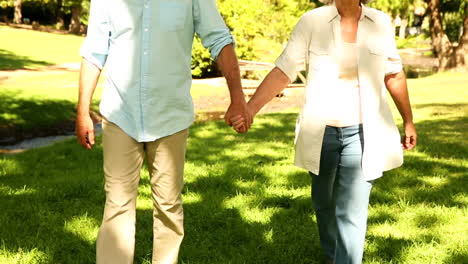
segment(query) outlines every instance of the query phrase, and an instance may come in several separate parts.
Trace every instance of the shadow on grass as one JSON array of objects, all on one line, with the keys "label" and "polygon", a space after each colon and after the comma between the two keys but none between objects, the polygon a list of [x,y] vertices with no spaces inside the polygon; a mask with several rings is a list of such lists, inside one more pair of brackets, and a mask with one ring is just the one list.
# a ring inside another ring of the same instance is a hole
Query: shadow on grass
[{"label": "shadow on grass", "polygon": [[[468,150],[466,144],[466,134],[468,122],[468,118],[464,117],[457,118],[428,120],[417,123],[418,135],[418,143],[417,150],[424,155],[415,155],[410,152],[406,153],[405,162],[403,167],[387,172],[384,177],[376,181],[371,196],[371,206],[400,204],[406,206],[420,205],[434,207],[466,208],[466,204],[458,198],[466,194],[468,183],[466,179],[467,175],[467,166],[449,160],[456,159],[465,159],[468,155]],[[385,263],[397,259],[403,250],[415,242],[428,244],[437,243],[442,239],[440,232],[421,232],[421,234],[412,241],[393,238],[369,236],[369,243],[378,245],[379,249],[365,253],[368,258]],[[432,230],[431,228],[438,225],[440,220],[436,215],[414,216],[415,228],[422,230]],[[398,216],[380,212],[369,218],[369,226],[376,225],[386,222],[393,223],[397,221]],[[463,256],[453,256],[450,261],[442,263],[457,263]],[[432,185],[430,180],[434,177],[438,180]],[[448,105],[438,105],[444,108],[451,107]]]},{"label": "shadow on grass", "polygon": [[[270,179],[256,168],[284,162],[290,158],[275,155],[283,146],[292,144],[296,114],[269,114],[270,122],[257,124],[250,134],[236,134],[221,121],[195,125],[189,138],[189,146],[187,152],[187,162],[209,166],[219,161],[224,162],[221,171],[216,170],[203,177],[199,176],[194,181],[190,181],[192,171],[186,171],[186,189],[200,197],[198,201],[185,204],[186,234],[181,253],[182,263],[319,263],[321,256],[317,238],[318,234],[314,226],[311,215],[311,204],[308,197],[276,196],[266,195],[266,188],[271,185]],[[239,210],[236,206],[228,204],[239,197],[247,197],[243,206],[250,207],[253,211],[267,209],[274,212],[268,221],[255,221],[245,216],[246,212]],[[262,145],[270,142],[270,152],[261,154],[254,151],[247,153],[247,157],[239,158],[226,152],[227,149],[235,148],[237,143]],[[289,177],[291,186],[305,186],[309,175],[304,173],[301,179],[297,174]],[[209,135],[202,133],[208,128],[217,132]],[[290,241],[299,241],[300,245]],[[240,185],[239,182],[251,184]]]},{"label": "shadow on grass", "polygon": [[52,65],[54,64],[46,61],[42,61],[34,60],[26,56],[24,56],[18,55],[10,51],[2,49],[0,49],[0,70],[13,70],[22,69],[33,66],[47,66]]},{"label": "shadow on grass", "polygon": [[[287,193],[289,187],[284,187],[284,193],[275,195],[268,194],[268,188],[273,185],[271,175],[265,175],[259,167],[274,164],[287,164],[290,157],[283,157],[275,152],[284,153],[284,147],[292,148],[295,114],[272,114],[260,119],[249,134],[236,135],[220,121],[197,124],[192,127],[187,149],[187,164],[208,168],[201,173],[186,168],[184,195],[195,195],[199,198],[185,203],[185,236],[180,255],[181,263],[200,264],[225,263],[321,263],[321,251],[310,196],[294,197]],[[94,242],[82,238],[80,232],[97,232],[104,203],[104,193],[102,186],[101,151],[99,147],[90,152],[83,150],[74,142],[69,142],[15,156],[2,158],[15,165],[14,172],[0,177],[1,244],[9,253],[36,248],[48,256],[44,263],[94,263]],[[467,186],[463,179],[467,168],[447,163],[442,159],[434,161],[415,155],[408,155],[405,167],[393,171],[377,181],[370,201],[373,205],[398,203],[399,192],[404,192],[410,204],[423,204],[458,207],[465,206],[453,197],[465,192]],[[418,123],[421,150],[429,157],[457,158],[467,154],[463,149],[445,145],[458,141],[446,142],[433,131],[444,131],[455,136],[464,131],[465,117],[451,120],[433,120]],[[366,258],[387,261],[404,258],[405,251],[414,242],[406,239],[369,236],[369,240],[373,246],[366,254]],[[136,263],[150,263],[152,246],[152,209],[137,211]],[[270,149],[267,154],[250,149],[242,159],[224,150],[237,147],[241,143],[259,147],[266,146]],[[288,186],[307,187],[311,184],[307,173],[292,172],[286,176]],[[396,216],[383,212],[369,218],[369,225],[397,221]],[[443,175],[445,182],[426,189],[421,176]],[[423,229],[429,229],[439,220],[417,218],[417,226]],[[241,206],[248,209],[242,211],[230,204],[237,196],[249,196]],[[440,241],[436,231],[417,238],[418,242]],[[259,209],[270,212],[254,221],[244,214],[254,214]],[[82,218],[88,219],[87,225],[70,228],[66,225]],[[142,188],[149,188],[149,180],[145,177],[142,181]],[[222,162],[222,169],[212,169],[212,165]],[[466,256],[460,255],[449,259],[456,261]],[[238,182],[246,182],[251,184],[243,185]]]},{"label": "shadow on grass", "polygon": [[24,98],[19,91],[14,91],[4,90],[0,92],[0,143],[14,143],[26,138],[45,136],[66,134],[74,130],[74,126],[75,110],[76,106],[73,102],[65,100],[53,100],[41,98]]},{"label": "shadow on grass", "polygon": [[94,248],[96,242],[87,240],[87,234],[94,233],[99,225],[102,214],[102,206],[104,202],[104,195],[102,188],[101,149],[97,147],[91,151],[85,151],[74,141],[67,141],[50,147],[29,151],[20,155],[0,157],[5,169],[9,168],[6,174],[0,172],[0,209],[1,213],[0,218],[0,237],[3,253],[8,255],[19,254],[19,259],[26,261],[24,257],[25,252],[32,252],[34,263],[45,263],[49,264],[62,263],[81,264],[95,262]]}]

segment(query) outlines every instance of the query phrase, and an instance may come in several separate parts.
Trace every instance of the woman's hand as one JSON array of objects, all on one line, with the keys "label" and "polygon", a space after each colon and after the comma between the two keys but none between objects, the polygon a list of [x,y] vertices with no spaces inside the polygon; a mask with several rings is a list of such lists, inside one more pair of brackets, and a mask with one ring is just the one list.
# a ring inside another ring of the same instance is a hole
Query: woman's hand
[{"label": "woman's hand", "polygon": [[249,115],[251,118],[247,120],[241,115],[237,115],[230,118],[229,121],[230,124],[236,132],[240,133],[244,133],[248,131],[253,121],[255,115],[250,106],[248,104],[247,106],[247,111]]},{"label": "woman's hand", "polygon": [[402,145],[404,150],[410,150],[414,148],[416,146],[417,142],[417,135],[414,123],[410,122],[405,122],[404,125],[405,134],[403,138],[402,139]]}]

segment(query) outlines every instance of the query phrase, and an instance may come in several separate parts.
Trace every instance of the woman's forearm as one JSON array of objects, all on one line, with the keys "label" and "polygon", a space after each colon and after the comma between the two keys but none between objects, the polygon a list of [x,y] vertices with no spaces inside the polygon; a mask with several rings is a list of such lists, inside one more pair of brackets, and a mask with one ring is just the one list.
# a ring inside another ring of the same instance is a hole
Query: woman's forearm
[{"label": "woman's forearm", "polygon": [[401,72],[392,75],[386,76],[385,80],[385,84],[392,98],[395,103],[397,108],[405,123],[413,123],[413,116],[409,98],[405,74],[402,70]]},{"label": "woman's forearm", "polygon": [[254,114],[258,113],[264,105],[270,101],[285,88],[291,81],[288,76],[284,73],[279,68],[275,67],[265,78],[260,85],[248,103],[249,107],[250,107]]}]

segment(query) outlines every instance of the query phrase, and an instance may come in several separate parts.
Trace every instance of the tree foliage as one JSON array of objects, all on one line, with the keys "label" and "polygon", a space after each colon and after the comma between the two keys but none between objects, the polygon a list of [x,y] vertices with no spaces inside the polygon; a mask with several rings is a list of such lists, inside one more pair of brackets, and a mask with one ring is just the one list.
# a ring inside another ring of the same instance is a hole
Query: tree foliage
[{"label": "tree foliage", "polygon": [[[287,40],[292,29],[301,15],[305,12],[318,6],[323,5],[317,0],[217,0],[218,7],[236,41],[236,52],[240,59],[255,60],[264,59],[264,53],[270,49],[274,55]],[[436,9],[440,14],[440,26],[439,31],[443,31],[450,43],[463,42],[464,38],[461,37],[466,30],[464,26],[467,14],[468,0],[437,0],[437,8],[429,8],[430,0],[377,0],[369,5],[390,14],[394,18],[399,17],[411,23],[416,6],[426,8],[426,17],[436,17],[429,14]],[[21,8],[23,20],[27,18],[30,22],[36,21],[44,25],[55,25],[59,28],[66,29],[72,23],[72,29],[76,32],[81,23],[87,24],[89,9],[89,0],[22,0]],[[196,37],[193,48],[192,72],[194,76],[200,77],[218,74],[215,63],[211,60],[209,52],[201,45],[200,40]],[[15,2],[18,0],[0,0],[0,20],[4,17],[8,17],[10,21],[13,19]],[[435,30],[434,23],[431,22],[431,30]],[[440,35],[430,33],[432,38]],[[432,39],[434,43],[440,43],[440,41]],[[438,49],[434,48],[436,54]]]},{"label": "tree foliage", "polygon": [[[314,1],[302,0],[217,0],[218,8],[236,41],[236,52],[240,59],[253,60],[258,59],[259,54],[255,50],[255,41],[259,39],[266,39],[274,43],[282,43],[286,41],[292,29],[300,16],[306,11],[314,7],[318,4]],[[204,51],[198,39],[194,43],[192,62],[192,74],[197,77],[213,74],[217,73],[216,64],[209,58],[209,53]]]}]

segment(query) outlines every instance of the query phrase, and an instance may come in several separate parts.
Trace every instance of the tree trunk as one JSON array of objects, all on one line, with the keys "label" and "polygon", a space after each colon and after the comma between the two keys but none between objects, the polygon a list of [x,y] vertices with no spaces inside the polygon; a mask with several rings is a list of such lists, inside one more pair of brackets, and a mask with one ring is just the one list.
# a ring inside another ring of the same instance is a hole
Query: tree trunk
[{"label": "tree trunk", "polygon": [[16,0],[14,6],[14,16],[13,23],[18,24],[20,24],[22,21],[22,0]]},{"label": "tree trunk", "polygon": [[401,19],[401,21],[399,31],[399,37],[400,39],[404,39],[406,36],[406,29],[408,24],[408,20],[407,17],[405,17]]},{"label": "tree trunk", "polygon": [[63,2],[63,0],[57,0],[57,5],[55,11],[56,25],[57,29],[64,29],[65,24],[64,23],[64,14],[62,10]]},{"label": "tree trunk", "polygon": [[80,4],[80,6],[76,5],[71,7],[71,12],[72,14],[71,21],[69,29],[69,32],[75,34],[79,34],[80,32],[80,19],[82,8]]},{"label": "tree trunk", "polygon": [[429,0],[428,4],[430,20],[430,26],[432,42],[432,47],[434,52],[437,56],[439,61],[439,71],[443,71],[455,68],[463,69],[467,64],[468,60],[467,56],[468,48],[468,24],[467,11],[465,8],[465,15],[463,28],[464,28],[462,36],[460,38],[458,46],[453,45],[448,38],[444,31],[440,11],[440,0]]},{"label": "tree trunk", "polygon": [[456,67],[462,70],[468,71],[468,4],[465,8],[465,12],[463,24],[463,29],[462,34],[459,40],[458,45],[455,50],[456,58]]}]

